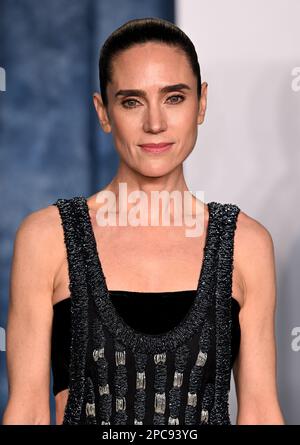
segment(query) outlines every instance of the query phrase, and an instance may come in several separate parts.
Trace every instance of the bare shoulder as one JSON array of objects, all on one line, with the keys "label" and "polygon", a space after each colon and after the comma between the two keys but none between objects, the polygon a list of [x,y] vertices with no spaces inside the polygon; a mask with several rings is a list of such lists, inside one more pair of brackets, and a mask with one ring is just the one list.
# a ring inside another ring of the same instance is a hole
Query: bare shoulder
[{"label": "bare shoulder", "polygon": [[49,206],[36,210],[30,213],[24,217],[19,226],[18,231],[25,231],[29,234],[33,232],[42,235],[42,234],[47,235],[45,234],[51,235],[51,233],[59,228],[60,217],[58,211],[57,207],[53,205],[49,205]]},{"label": "bare shoulder", "polygon": [[252,249],[250,250],[261,248],[272,248],[273,242],[271,235],[269,231],[262,223],[250,216],[246,212],[240,211],[237,218],[236,236],[237,242],[237,249],[241,244],[244,248],[246,247]]},{"label": "bare shoulder", "polygon": [[238,213],[234,243],[234,256],[235,266],[238,271],[239,276],[243,289],[243,302],[244,304],[248,295],[250,295],[252,290],[263,282],[274,284],[275,276],[275,271],[274,246],[272,237],[268,229],[259,221],[242,211]]},{"label": "bare shoulder", "polygon": [[28,254],[30,258],[39,257],[41,261],[45,260],[49,268],[49,272],[54,274],[56,268],[62,260],[64,253],[64,239],[59,212],[57,207],[53,205],[49,205],[49,206],[36,210],[26,215],[19,225],[16,233],[14,250],[21,253],[23,255]]}]

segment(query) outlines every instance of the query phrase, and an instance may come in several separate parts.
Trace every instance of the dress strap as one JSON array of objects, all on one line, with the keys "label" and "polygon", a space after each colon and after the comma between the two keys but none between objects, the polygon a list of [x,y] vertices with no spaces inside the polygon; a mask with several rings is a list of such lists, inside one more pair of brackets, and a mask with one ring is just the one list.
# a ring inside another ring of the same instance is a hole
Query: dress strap
[{"label": "dress strap", "polygon": [[71,337],[70,362],[69,373],[70,377],[69,386],[69,395],[64,417],[63,424],[76,424],[80,422],[81,410],[84,396],[85,384],[85,368],[88,339],[88,303],[89,305],[87,275],[86,271],[87,267],[83,250],[82,225],[80,207],[82,204],[82,197],[75,197],[68,199],[59,199],[54,203],[58,208],[64,233],[64,239],[67,255],[69,275],[69,287],[71,294]]},{"label": "dress strap", "polygon": [[[237,218],[241,208],[234,204],[219,204],[220,208],[219,220],[220,234],[220,243],[218,255],[216,294],[216,366],[215,397],[214,406],[210,415],[210,421],[215,424],[230,424],[228,405],[228,397],[230,388],[231,370],[231,323],[232,281],[233,263],[234,241],[234,236],[237,223]],[[228,414],[227,419],[223,416]]]},{"label": "dress strap", "polygon": [[69,289],[73,298],[80,298],[84,289],[80,288],[85,285],[85,268],[83,264],[82,237],[79,217],[78,216],[78,197],[69,199],[59,199],[53,204],[58,207],[64,234],[64,240],[67,254],[69,277]]}]

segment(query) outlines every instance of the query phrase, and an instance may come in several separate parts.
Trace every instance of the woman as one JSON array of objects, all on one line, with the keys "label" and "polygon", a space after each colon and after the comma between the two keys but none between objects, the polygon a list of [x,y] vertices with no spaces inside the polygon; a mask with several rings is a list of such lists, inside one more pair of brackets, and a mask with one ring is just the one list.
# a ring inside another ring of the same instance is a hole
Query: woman
[{"label": "woman", "polygon": [[[58,199],[54,204],[33,213],[24,219],[17,232],[12,269],[10,309],[7,336],[7,353],[10,395],[3,423],[47,424],[50,420],[49,407],[50,357],[52,361],[57,423],[131,424],[230,424],[228,405],[231,369],[234,373],[238,404],[237,424],[283,424],[283,419],[277,397],[274,324],[275,294],[274,250],[271,236],[265,227],[232,204],[204,203],[189,192],[183,173],[183,162],[192,151],[196,141],[198,125],[203,124],[207,102],[207,82],[202,83],[197,56],[192,42],[178,27],[164,20],[147,18],[127,22],[113,33],[103,45],[99,61],[101,94],[94,93],[94,103],[103,132],[112,133],[120,159],[119,171],[106,188],[88,198]],[[167,214],[175,221],[178,204],[157,206],[150,200],[151,192],[175,192],[191,198],[191,209],[179,202],[185,221],[182,225],[163,225],[160,220]],[[135,201],[125,199],[119,187],[126,184],[127,193],[139,194],[144,204],[139,210],[148,224],[152,215],[157,216],[160,224],[136,225]],[[201,215],[204,229],[196,236],[186,236],[187,220]],[[130,223],[103,226],[104,209],[110,217],[128,217]],[[108,209],[104,206],[103,196],[116,199]]]}]

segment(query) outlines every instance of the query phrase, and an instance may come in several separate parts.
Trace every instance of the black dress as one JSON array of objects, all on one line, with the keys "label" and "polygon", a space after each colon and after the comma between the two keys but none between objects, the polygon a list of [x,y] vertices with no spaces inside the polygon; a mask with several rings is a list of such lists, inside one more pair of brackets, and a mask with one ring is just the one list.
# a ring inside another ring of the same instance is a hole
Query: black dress
[{"label": "black dress", "polygon": [[55,202],[58,207],[64,232],[69,270],[71,296],[54,305],[54,313],[52,335],[52,351],[53,391],[55,395],[63,389],[70,388],[63,424],[146,424],[150,425],[169,424],[230,424],[228,409],[231,369],[238,352],[240,337],[240,331],[238,319],[239,305],[231,294],[234,234],[239,208],[232,204],[208,203],[209,219],[202,266],[197,289],[172,292],[151,293],[108,290],[99,257],[85,196],[69,199],[60,199]]}]

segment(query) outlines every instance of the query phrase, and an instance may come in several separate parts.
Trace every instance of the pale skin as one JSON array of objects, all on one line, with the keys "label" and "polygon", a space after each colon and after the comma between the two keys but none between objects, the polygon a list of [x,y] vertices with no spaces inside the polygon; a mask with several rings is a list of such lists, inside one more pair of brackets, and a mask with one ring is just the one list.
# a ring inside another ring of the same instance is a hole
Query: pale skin
[{"label": "pale skin", "polygon": [[[95,93],[93,97],[100,124],[105,133],[112,132],[115,145],[120,157],[119,169],[112,182],[104,189],[118,193],[118,182],[127,182],[128,191],[143,190],[148,196],[151,190],[188,190],[184,177],[182,163],[194,148],[198,126],[204,122],[207,102],[207,82],[202,82],[202,93],[199,101],[196,92],[196,79],[184,54],[173,47],[151,42],[133,47],[117,56],[113,65],[113,80],[108,85],[108,109],[104,107],[100,93]],[[30,213],[21,223],[16,234],[12,264],[7,337],[7,358],[10,393],[2,424],[50,424],[50,346],[53,312],[52,305],[69,296],[69,276],[62,228],[58,210],[54,205]],[[233,368],[238,403],[237,424],[285,424],[279,404],[276,380],[276,347],[274,321],[276,302],[276,283],[274,249],[271,235],[262,224],[241,211],[238,216],[235,237],[232,288],[232,296],[238,301],[241,308],[239,318],[241,330],[240,351]],[[109,289],[135,290],[139,292],[196,289],[203,257],[203,249],[208,219],[208,205],[204,205],[204,233],[194,238],[184,236],[184,227],[98,227],[95,216],[99,206],[96,193],[88,198],[88,205],[102,265]],[[172,150],[158,156],[142,153],[138,143],[174,141]],[[68,395],[67,388],[56,395],[56,423],[61,425]],[[114,96],[121,89],[136,89],[145,91],[145,96]],[[180,83],[188,84],[189,89],[161,92],[159,88]]]}]

